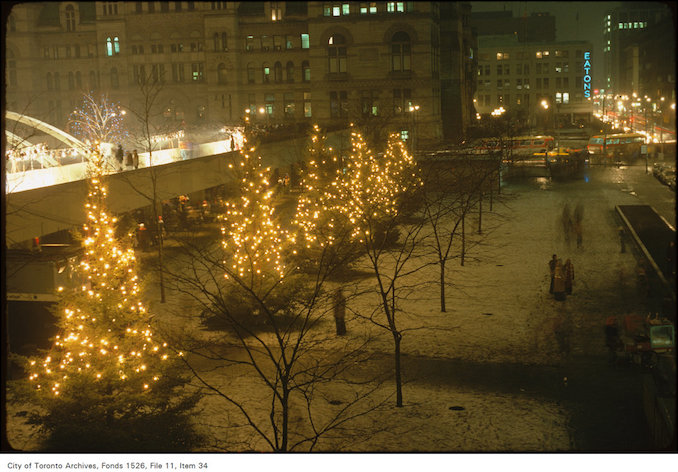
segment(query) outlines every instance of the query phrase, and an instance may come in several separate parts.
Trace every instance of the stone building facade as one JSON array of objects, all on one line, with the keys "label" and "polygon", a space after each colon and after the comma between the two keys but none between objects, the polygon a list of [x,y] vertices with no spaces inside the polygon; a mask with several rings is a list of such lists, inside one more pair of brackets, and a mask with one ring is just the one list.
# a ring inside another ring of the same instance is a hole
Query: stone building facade
[{"label": "stone building facade", "polygon": [[475,91],[476,41],[469,25],[470,2],[189,2],[28,2],[16,5],[8,16],[6,42],[6,109],[29,115],[67,130],[69,113],[82,102],[83,92],[104,93],[124,108],[141,109],[147,94],[140,84],[158,83],[151,116],[169,128],[210,124],[239,125],[247,112],[251,122],[266,125],[313,123],[336,129],[353,122],[381,122],[409,137],[416,135],[421,144],[462,139],[475,116],[472,99]]}]

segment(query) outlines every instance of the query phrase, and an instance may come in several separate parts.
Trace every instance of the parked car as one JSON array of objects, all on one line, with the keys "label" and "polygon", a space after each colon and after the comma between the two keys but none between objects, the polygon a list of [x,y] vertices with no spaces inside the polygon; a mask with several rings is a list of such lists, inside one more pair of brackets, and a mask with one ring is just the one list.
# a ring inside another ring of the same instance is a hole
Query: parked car
[{"label": "parked car", "polygon": [[660,176],[660,180],[666,185],[674,191],[676,187],[676,172],[675,168],[668,168],[670,169],[665,169],[661,172]]}]

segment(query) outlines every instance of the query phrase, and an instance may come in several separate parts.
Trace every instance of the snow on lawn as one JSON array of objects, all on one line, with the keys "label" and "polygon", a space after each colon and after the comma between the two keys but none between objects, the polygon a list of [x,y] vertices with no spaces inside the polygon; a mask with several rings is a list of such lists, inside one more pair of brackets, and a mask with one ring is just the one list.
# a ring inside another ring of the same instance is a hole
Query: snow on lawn
[{"label": "snow on lawn", "polygon": [[[416,274],[410,282],[433,282],[419,287],[400,305],[404,312],[398,315],[398,327],[407,329],[401,342],[404,359],[404,406],[396,409],[394,398],[383,408],[355,420],[355,428],[373,429],[373,434],[353,438],[336,434],[319,442],[316,450],[345,451],[572,451],[568,422],[572,413],[556,401],[530,392],[529,388],[504,389],[492,387],[492,379],[488,379],[482,388],[459,377],[451,379],[432,370],[414,368],[418,362],[465,362],[482,370],[486,365],[516,365],[553,366],[566,362],[569,356],[586,355],[605,357],[603,330],[605,317],[643,311],[635,291],[636,262],[631,251],[620,253],[613,205],[636,203],[631,195],[579,182],[553,183],[543,180],[540,188],[518,185],[504,188],[503,203],[495,201],[492,213],[486,201],[483,216],[484,235],[476,235],[477,217],[473,214],[466,224],[467,235],[481,244],[472,247],[462,268],[457,258],[448,263],[447,313],[440,312],[437,268],[433,266]],[[197,419],[210,434],[223,440],[221,450],[268,450],[262,441],[252,439],[253,434],[233,407],[218,397],[210,396],[201,401],[202,415]],[[378,365],[388,373],[393,345],[392,335],[364,320],[348,316],[352,310],[367,315],[378,305],[379,298],[373,293],[350,299],[347,313],[348,339],[357,343],[374,336],[368,348],[387,359]],[[548,262],[554,252],[564,260],[571,257],[575,268],[574,293],[564,302],[556,302],[549,293]],[[563,205],[568,202],[572,210],[579,200],[585,205],[583,249],[565,241],[559,221]],[[173,329],[190,329],[191,321],[171,314],[170,306],[184,313],[198,313],[186,297],[169,292],[167,304],[160,304],[154,290],[150,311],[171,318]],[[226,370],[209,373],[211,381],[239,390],[229,392],[240,398],[256,398],[260,392],[259,381],[238,370],[237,382]],[[20,447],[35,448],[35,441],[26,441],[31,433],[17,415],[22,406],[9,403],[9,440]],[[380,395],[393,395],[395,389],[392,379],[383,384]],[[324,347],[330,352],[347,338],[335,338]],[[323,323],[329,333],[334,331],[333,319]],[[361,282],[363,288],[375,285],[369,278]],[[220,334],[203,331],[205,337],[214,338]],[[334,405],[325,403],[329,415]]]}]

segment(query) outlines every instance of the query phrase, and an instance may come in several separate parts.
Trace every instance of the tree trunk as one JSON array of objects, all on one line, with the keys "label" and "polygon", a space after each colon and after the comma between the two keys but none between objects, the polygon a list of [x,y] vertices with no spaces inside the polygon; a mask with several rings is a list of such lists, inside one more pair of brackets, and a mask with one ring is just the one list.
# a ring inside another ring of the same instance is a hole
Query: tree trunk
[{"label": "tree trunk", "polygon": [[461,256],[461,266],[464,266],[465,250],[465,212],[462,218],[462,227]]},{"label": "tree trunk", "polygon": [[445,295],[445,262],[443,259],[440,263],[440,292],[441,312],[446,312]]},{"label": "tree trunk", "polygon": [[288,442],[288,431],[289,409],[289,392],[284,383],[283,386],[283,392],[281,401],[282,411],[282,420],[281,441],[280,452],[287,452]]},{"label": "tree trunk", "polygon": [[482,205],[483,197],[483,193],[481,190],[480,194],[479,203],[479,213],[478,230],[478,234],[482,234]]},{"label": "tree trunk", "polygon": [[403,405],[402,385],[401,364],[400,342],[402,337],[397,331],[393,333],[394,338],[395,354],[395,369],[396,391],[396,407],[402,407]]}]

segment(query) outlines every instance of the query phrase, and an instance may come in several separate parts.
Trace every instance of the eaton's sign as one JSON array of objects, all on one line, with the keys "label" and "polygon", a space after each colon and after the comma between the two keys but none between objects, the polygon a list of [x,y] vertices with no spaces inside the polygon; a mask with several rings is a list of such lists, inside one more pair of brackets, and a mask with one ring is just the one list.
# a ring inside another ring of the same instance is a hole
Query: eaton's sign
[{"label": "eaton's sign", "polygon": [[591,85],[592,81],[591,72],[590,51],[586,51],[584,54],[585,61],[583,66],[584,72],[583,83],[584,93],[584,97],[587,98],[591,97]]}]

